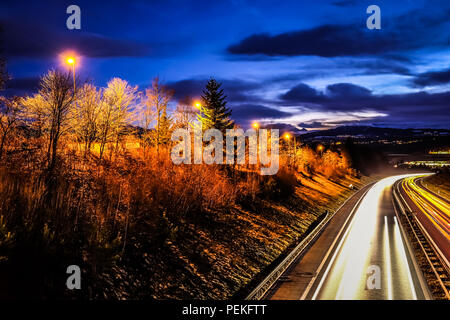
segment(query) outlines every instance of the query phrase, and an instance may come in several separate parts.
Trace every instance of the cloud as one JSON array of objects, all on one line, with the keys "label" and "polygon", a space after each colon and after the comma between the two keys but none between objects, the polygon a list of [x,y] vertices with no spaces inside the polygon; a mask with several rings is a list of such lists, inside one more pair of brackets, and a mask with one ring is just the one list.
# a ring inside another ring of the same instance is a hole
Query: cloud
[{"label": "cloud", "polygon": [[26,77],[22,78],[14,78],[7,81],[6,85],[6,89],[11,89],[26,90],[31,91],[36,90],[39,86],[40,78],[38,77]]},{"label": "cloud", "polygon": [[423,87],[435,85],[439,85],[446,84],[450,82],[450,69],[445,70],[437,71],[422,73],[416,76],[415,77],[412,81],[414,85],[415,86],[419,87]]},{"label": "cloud", "polygon": [[37,92],[39,88],[40,77],[24,77],[22,78],[15,78],[11,79],[6,82],[5,91],[5,96],[12,96],[16,95],[18,96],[27,95],[33,92]]},{"label": "cloud", "polygon": [[314,121],[310,122],[304,123],[306,122],[304,122],[297,124],[298,127],[310,129],[313,128],[321,128],[326,127],[325,125],[318,121]]},{"label": "cloud", "polygon": [[280,95],[280,99],[291,104],[294,103],[301,105],[305,105],[313,104],[321,108],[347,111],[348,110],[352,110],[357,106],[361,107],[360,103],[371,96],[371,91],[363,87],[348,83],[338,83],[327,86],[325,92],[321,92],[303,83],[300,83],[292,88],[284,94]]},{"label": "cloud", "polygon": [[296,102],[308,102],[312,103],[321,102],[325,100],[326,98],[324,94],[309,86],[303,83],[300,83],[281,96],[280,97],[282,100],[291,102],[295,101]]},{"label": "cloud", "polygon": [[339,1],[336,1],[332,2],[332,6],[333,5],[341,7],[345,7],[354,6],[356,4],[355,0],[343,0]]},{"label": "cloud", "polygon": [[[259,104],[263,99],[251,93],[261,88],[264,84],[257,82],[246,81],[234,79],[217,79],[218,82],[222,84],[222,88],[227,96],[228,106],[232,111],[232,118],[242,125],[247,126],[252,122],[264,119],[279,118],[291,117],[291,113],[286,112]],[[168,86],[175,91],[174,99],[179,100],[188,97],[199,98],[202,94],[209,79],[187,79],[169,83]]]},{"label": "cloud", "polygon": [[347,98],[351,98],[366,97],[371,95],[371,91],[363,87],[359,86],[349,83],[336,83],[338,84],[334,84],[327,86],[327,88],[328,96],[332,98],[340,98],[342,97]]},{"label": "cloud", "polygon": [[276,122],[276,123],[265,124],[261,126],[261,128],[270,129],[278,129],[280,132],[280,134],[287,132],[299,134],[300,133],[304,133],[304,130],[302,130],[293,125],[285,123],[280,123]]},{"label": "cloud", "polygon": [[44,58],[53,57],[65,49],[70,48],[76,49],[78,52],[82,52],[84,56],[91,57],[108,57],[145,56],[155,54],[152,50],[149,45],[133,41],[120,39],[115,39],[96,34],[83,32],[84,33],[64,31],[59,31],[23,21],[18,22],[7,20],[2,20],[0,24],[3,30],[4,54],[8,57]]},{"label": "cloud", "polygon": [[284,112],[279,110],[261,105],[249,104],[243,104],[237,105],[232,107],[232,118],[236,120],[240,123],[244,123],[247,124],[252,121],[260,120],[270,118],[283,118],[291,116],[291,113]]},{"label": "cloud", "polygon": [[373,60],[366,60],[353,59],[349,61],[344,62],[340,62],[340,67],[345,68],[354,68],[361,69],[360,74],[365,75],[394,74],[405,75],[411,75],[411,71],[405,64],[406,62],[410,63],[411,62],[408,58],[406,61],[398,61],[398,57],[381,56]]},{"label": "cloud", "polygon": [[[262,84],[257,82],[253,82],[236,79],[215,79],[221,84],[228,101],[231,102],[241,102],[251,101],[254,103],[259,101],[258,97],[252,95],[251,92],[260,88],[261,88]],[[175,99],[181,99],[187,96],[199,98],[202,94],[209,79],[205,78],[203,79],[187,79],[168,83],[168,86],[175,90]]]},{"label": "cloud", "polygon": [[[303,84],[295,86],[286,93],[280,96],[281,102],[291,106],[295,105],[300,106],[305,106],[312,112],[321,113],[346,114],[351,114],[367,123],[371,121],[376,124],[376,117],[366,116],[372,114],[387,114],[387,117],[383,117],[384,122],[389,121],[394,127],[403,126],[408,123],[417,123],[421,122],[442,127],[448,126],[450,122],[450,108],[448,108],[448,101],[450,101],[450,91],[445,92],[431,93],[424,91],[409,93],[376,95],[366,88],[348,83],[339,83],[328,85],[323,92]],[[310,123],[317,120],[309,120],[306,124]],[[332,123],[327,121],[321,123]],[[302,123],[298,125],[301,126],[305,123]]]},{"label": "cloud", "polygon": [[265,55],[270,57],[281,56],[303,56],[312,55],[324,57],[355,56],[363,56],[395,53],[433,46],[447,46],[449,42],[448,33],[441,31],[447,29],[448,17],[450,9],[445,7],[438,11],[432,8],[432,12],[421,10],[417,10],[391,20],[380,30],[375,31],[369,30],[362,24],[335,25],[329,24],[319,26],[309,29],[293,31],[272,35],[266,33],[254,34],[227,48],[228,53],[235,55]]}]

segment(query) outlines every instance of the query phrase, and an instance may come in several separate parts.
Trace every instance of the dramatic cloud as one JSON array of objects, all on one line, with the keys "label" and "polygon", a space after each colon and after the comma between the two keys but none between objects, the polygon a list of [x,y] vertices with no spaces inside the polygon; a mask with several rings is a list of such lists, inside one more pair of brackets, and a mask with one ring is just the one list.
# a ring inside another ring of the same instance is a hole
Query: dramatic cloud
[{"label": "dramatic cloud", "polygon": [[34,92],[38,92],[40,77],[27,77],[25,78],[15,78],[11,79],[6,82],[5,93],[6,96],[23,95],[28,95]]},{"label": "dramatic cloud", "polygon": [[342,62],[338,65],[342,68],[350,68],[361,69],[360,74],[365,75],[393,74],[406,75],[412,75],[408,65],[404,65],[411,62],[409,60],[405,61],[398,61],[398,57],[385,57],[381,56],[381,57],[369,61],[365,60],[361,61],[360,59],[353,59],[350,61]]},{"label": "dramatic cloud", "polygon": [[333,84],[328,86],[327,88],[328,94],[329,97],[334,98],[352,98],[366,97],[371,95],[371,91],[363,87],[348,83],[336,83],[338,84]]},{"label": "dramatic cloud", "polygon": [[115,39],[95,34],[85,33],[64,32],[46,28],[42,26],[29,23],[25,21],[15,22],[7,20],[8,21],[0,21],[3,32],[2,36],[4,44],[4,54],[8,57],[20,57],[43,58],[53,57],[65,48],[75,48],[85,56],[90,57],[111,57],[142,56],[151,55],[152,51],[149,45],[126,40]]},{"label": "dramatic cloud", "polygon": [[317,107],[332,110],[346,111],[355,109],[356,108],[362,109],[367,108],[364,104],[371,96],[371,91],[365,88],[349,83],[338,83],[327,86],[325,92],[321,92],[303,83],[302,82],[280,96],[280,99],[290,104],[294,103],[300,105],[308,105],[312,104]]},{"label": "dramatic cloud", "polygon": [[280,130],[280,134],[282,134],[286,132],[294,133],[296,134],[303,133],[306,131],[301,129],[300,129],[293,125],[284,123],[271,123],[269,124],[263,125],[260,127],[267,129],[276,129]]},{"label": "dramatic cloud", "polygon": [[38,77],[29,77],[25,78],[18,78],[16,79],[14,78],[6,82],[6,89],[14,89],[32,91],[38,89],[39,85],[40,78]]},{"label": "dramatic cloud", "polygon": [[413,84],[416,86],[421,87],[436,85],[446,84],[450,82],[450,69],[445,70],[432,72],[428,72],[417,75],[413,80]]},{"label": "dramatic cloud", "polygon": [[[450,101],[450,92],[430,93],[424,91],[412,93],[396,94],[374,95],[370,90],[353,84],[345,83],[331,84],[322,92],[310,87],[305,84],[300,84],[294,87],[286,93],[280,96],[281,101],[290,106],[294,105],[305,106],[311,110],[318,112],[326,113],[333,112],[336,118],[338,114],[351,114],[357,118],[359,117],[366,122],[376,123],[376,116],[369,119],[364,119],[366,114],[385,114],[389,115],[382,120],[385,122],[390,122],[392,126],[399,127],[403,126],[408,123],[414,123],[425,122],[437,124],[441,127],[445,127],[450,121],[450,108],[448,108],[448,101]],[[340,119],[336,124],[341,123],[343,119]],[[310,120],[307,124],[315,120]],[[306,124],[300,123],[299,126]]]},{"label": "dramatic cloud", "polygon": [[293,102],[308,102],[312,103],[321,102],[327,99],[324,94],[309,86],[303,83],[300,83],[291,89],[286,93],[280,96],[281,99],[286,101]]},{"label": "dramatic cloud", "polygon": [[315,121],[311,121],[313,122],[304,123],[304,122],[297,124],[298,127],[303,128],[320,128],[325,127],[321,122]]},{"label": "dramatic cloud", "polygon": [[[352,109],[359,105],[360,109],[367,108],[375,108],[385,110],[392,106],[444,106],[448,97],[450,97],[450,92],[438,93],[429,93],[424,91],[413,93],[382,95],[374,95],[366,88],[349,83],[338,83],[327,86],[324,92],[319,91],[303,83],[294,87],[279,97],[283,101],[289,102],[289,105],[295,104],[300,105],[304,103],[313,103],[319,105],[328,110],[333,109],[339,109],[345,111]],[[341,104],[344,108],[338,108]]]},{"label": "dramatic cloud", "polygon": [[[254,103],[260,99],[251,95],[251,92],[260,88],[262,84],[255,82],[251,82],[234,79],[217,79],[221,84],[228,101],[233,102],[240,102],[251,101]],[[187,79],[169,83],[168,86],[175,90],[175,99],[181,99],[187,96],[199,98],[202,94],[209,79]]]},{"label": "dramatic cloud", "polygon": [[442,10],[424,15],[423,11],[415,11],[394,19],[379,31],[368,30],[363,24],[336,25],[328,24],[304,30],[294,31],[273,35],[265,33],[252,35],[235,44],[231,45],[227,49],[229,53],[237,55],[265,55],[270,57],[277,56],[299,56],[312,55],[326,57],[351,56],[363,56],[390,53],[395,53],[433,46],[447,46],[449,42],[448,34],[442,31],[448,21],[450,9],[442,7]]},{"label": "dramatic cloud", "polygon": [[280,111],[275,109],[260,105],[244,104],[239,105],[232,107],[232,118],[240,122],[248,125],[252,121],[270,118],[284,118],[292,115],[289,113]]}]

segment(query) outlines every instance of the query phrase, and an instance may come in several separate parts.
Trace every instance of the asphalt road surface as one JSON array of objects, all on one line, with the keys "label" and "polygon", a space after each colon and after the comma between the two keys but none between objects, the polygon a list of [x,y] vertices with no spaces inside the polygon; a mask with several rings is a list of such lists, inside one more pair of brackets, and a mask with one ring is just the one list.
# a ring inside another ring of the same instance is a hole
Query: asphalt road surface
[{"label": "asphalt road surface", "polygon": [[385,178],[362,190],[352,198],[338,211],[324,231],[303,257],[283,275],[282,280],[269,291],[267,298],[276,299],[376,300],[412,300],[429,298],[429,294],[422,275],[417,266],[407,243],[404,238],[396,217],[392,196],[392,186],[398,180],[416,175],[403,175]]}]

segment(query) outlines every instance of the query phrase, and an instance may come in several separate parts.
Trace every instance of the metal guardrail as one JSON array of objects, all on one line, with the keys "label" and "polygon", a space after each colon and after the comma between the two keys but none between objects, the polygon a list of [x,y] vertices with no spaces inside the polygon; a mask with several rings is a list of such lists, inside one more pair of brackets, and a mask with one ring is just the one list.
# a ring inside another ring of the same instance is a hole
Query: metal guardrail
[{"label": "metal guardrail", "polygon": [[[258,300],[262,299],[269,290],[277,281],[282,275],[290,266],[310,245],[322,231],[323,229],[333,217],[354,195],[354,194],[348,198],[340,205],[338,209],[333,212],[329,212],[325,218],[293,249],[273,271],[244,299],[248,300]],[[374,183],[370,183],[359,189],[361,190]]]}]

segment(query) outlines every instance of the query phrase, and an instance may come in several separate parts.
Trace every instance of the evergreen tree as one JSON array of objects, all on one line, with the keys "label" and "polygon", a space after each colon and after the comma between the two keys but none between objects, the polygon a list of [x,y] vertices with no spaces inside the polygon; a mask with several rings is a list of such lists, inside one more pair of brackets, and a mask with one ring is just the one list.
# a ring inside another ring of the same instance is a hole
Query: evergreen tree
[{"label": "evergreen tree", "polygon": [[159,134],[158,133],[159,139],[159,143],[163,145],[166,145],[170,143],[171,139],[171,127],[172,121],[171,117],[167,114],[167,112],[166,108],[164,108],[160,117]]},{"label": "evergreen tree", "polygon": [[210,79],[206,86],[206,90],[203,91],[202,100],[203,101],[202,112],[198,115],[198,119],[202,124],[203,129],[205,130],[213,128],[217,129],[223,132],[227,129],[231,129],[234,127],[234,123],[230,118],[231,114],[231,110],[226,107],[227,102],[223,90],[220,83],[213,79]]}]

